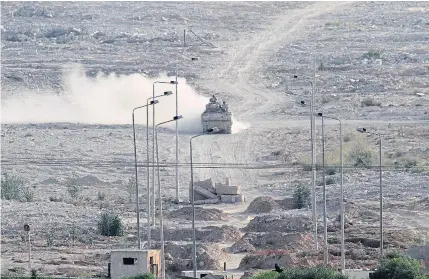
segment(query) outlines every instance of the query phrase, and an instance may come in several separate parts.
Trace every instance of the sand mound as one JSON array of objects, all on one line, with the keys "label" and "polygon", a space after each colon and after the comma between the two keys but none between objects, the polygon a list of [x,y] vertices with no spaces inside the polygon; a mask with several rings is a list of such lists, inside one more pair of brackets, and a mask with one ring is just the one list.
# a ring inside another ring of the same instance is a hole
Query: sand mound
[{"label": "sand mound", "polygon": [[[229,215],[220,210],[200,207],[195,207],[195,216],[196,220],[205,221],[217,221],[226,220],[228,216]],[[168,213],[168,217],[171,218],[175,218],[188,220],[192,220],[192,207],[184,207],[177,210],[172,211]]]},{"label": "sand mound", "polygon": [[246,233],[242,239],[248,241],[251,245],[257,249],[277,249],[298,250],[305,250],[312,249],[314,244],[313,237],[312,233],[285,233],[277,232],[259,233],[255,233]]},{"label": "sand mound", "polygon": [[246,239],[241,239],[239,240],[231,246],[231,251],[234,253],[253,252],[257,249]]},{"label": "sand mound", "polygon": [[248,225],[244,229],[244,231],[249,232],[285,232],[283,233],[292,232],[309,232],[312,228],[312,222],[311,218],[305,215],[295,215],[297,216],[289,215],[268,215],[264,216],[258,216],[251,220]]},{"label": "sand mound", "polygon": [[[175,271],[179,271],[192,269],[192,249],[193,249],[191,244],[185,245],[179,245],[167,242],[165,247],[166,255],[166,260],[167,270]],[[198,269],[213,270],[217,270],[221,269],[220,261],[224,256],[224,254],[219,246],[211,244],[197,244],[197,261]]]},{"label": "sand mound", "polygon": [[258,197],[253,200],[249,205],[246,211],[248,213],[256,213],[254,214],[261,213],[267,213],[280,209],[280,205],[272,198],[267,196],[261,196],[263,197]]},{"label": "sand mound", "polygon": [[209,226],[202,229],[208,229],[210,232],[208,236],[203,239],[204,241],[211,242],[230,242],[239,240],[241,238],[242,234],[236,227],[225,225],[224,225],[220,227],[213,226]]}]

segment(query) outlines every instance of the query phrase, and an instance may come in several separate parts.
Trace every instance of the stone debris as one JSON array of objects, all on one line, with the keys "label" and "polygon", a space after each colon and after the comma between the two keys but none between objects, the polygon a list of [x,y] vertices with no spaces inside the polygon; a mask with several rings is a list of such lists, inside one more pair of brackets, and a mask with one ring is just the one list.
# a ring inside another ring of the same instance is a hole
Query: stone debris
[{"label": "stone debris", "polygon": [[231,251],[234,253],[238,253],[251,252],[256,251],[256,249],[248,240],[243,238],[234,243],[231,247]]},{"label": "stone debris", "polygon": [[[230,181],[228,177],[225,184],[219,182],[214,185],[212,180],[210,179],[194,182],[194,203],[201,204],[212,204],[221,202],[226,203],[238,203],[245,202],[246,200],[245,196],[241,194],[241,186],[234,185],[230,185]],[[192,186],[190,183],[189,192],[189,199],[191,202],[192,196]]]},{"label": "stone debris", "polygon": [[312,221],[310,217],[305,215],[273,215],[257,216],[249,222],[249,223],[243,230],[247,232],[285,232],[283,233],[292,232],[307,232],[311,231],[312,227]]},{"label": "stone debris", "polygon": [[254,214],[263,213],[268,213],[279,209],[280,205],[272,198],[267,196],[261,196],[263,197],[258,197],[253,200],[249,205],[246,211],[248,213],[256,213]]},{"label": "stone debris", "polygon": [[[192,251],[193,247],[192,244],[182,245],[175,244],[167,242],[165,246],[166,255],[168,252],[168,259],[166,256],[166,264],[167,270],[172,272],[192,269]],[[220,260],[225,257],[224,253],[221,248],[217,245],[213,244],[197,244],[198,269],[207,270],[220,270],[221,268]],[[159,242],[157,245],[159,246]]]},{"label": "stone debris", "polygon": [[[195,207],[195,216],[196,220],[205,221],[216,221],[227,220],[228,216],[228,214],[227,214],[222,211],[218,209],[211,208]],[[188,220],[192,220],[192,207],[183,207],[181,208],[170,212],[166,215],[170,218],[176,218]]]},{"label": "stone debris", "polygon": [[291,210],[295,208],[295,202],[293,198],[294,197],[287,197],[281,200],[276,200],[268,196],[261,196],[263,197],[258,197],[253,200],[249,205],[246,211],[248,213],[258,214],[261,213],[269,213],[274,211],[285,210]]}]

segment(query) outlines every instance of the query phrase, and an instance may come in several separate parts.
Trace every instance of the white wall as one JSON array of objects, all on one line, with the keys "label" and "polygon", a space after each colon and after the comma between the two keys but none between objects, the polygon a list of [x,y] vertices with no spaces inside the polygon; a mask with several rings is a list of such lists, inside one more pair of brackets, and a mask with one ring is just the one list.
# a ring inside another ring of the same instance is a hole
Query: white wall
[{"label": "white wall", "polygon": [[[111,279],[120,279],[126,276],[133,276],[139,274],[148,272],[147,267],[147,251],[137,251],[139,250],[131,251],[127,251],[111,251]],[[134,265],[123,265],[123,258],[133,258],[137,259]]]}]

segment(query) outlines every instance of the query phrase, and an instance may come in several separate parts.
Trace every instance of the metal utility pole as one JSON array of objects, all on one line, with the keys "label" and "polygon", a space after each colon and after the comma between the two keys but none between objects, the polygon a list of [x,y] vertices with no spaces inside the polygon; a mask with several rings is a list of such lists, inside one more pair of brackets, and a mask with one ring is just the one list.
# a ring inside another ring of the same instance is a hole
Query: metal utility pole
[{"label": "metal utility pole", "polygon": [[324,264],[326,267],[328,263],[328,259],[327,232],[327,225],[326,198],[326,181],[325,160],[325,144],[324,123],[324,117],[322,117],[322,162],[323,182],[323,203],[324,207],[323,211],[324,231]]},{"label": "metal utility pole", "polygon": [[[153,191],[152,196],[153,204],[152,217],[153,225],[155,225],[155,213],[156,209],[155,202],[155,155],[155,105],[153,108],[152,122],[153,120],[152,127],[152,179],[153,177],[152,185],[152,189]],[[154,82],[153,83],[153,94],[152,99],[154,99],[158,96],[155,96],[155,84],[159,83],[164,84],[175,84],[176,82],[177,81],[164,82],[160,81],[156,81]],[[165,92],[169,92],[171,91],[167,91]]]},{"label": "metal utility pole", "polygon": [[313,82],[310,81],[312,88],[312,94],[310,108],[311,111],[310,115],[311,119],[311,136],[312,158],[312,209],[314,232],[314,240],[315,250],[318,250],[318,240],[317,217],[316,193],[316,143],[315,139],[316,135],[315,120],[314,108],[315,102],[316,78],[316,63],[314,60],[314,71]]},{"label": "metal utility pole", "polygon": [[[176,152],[175,171],[175,175],[176,195],[176,200],[178,204],[180,202],[179,191],[179,170],[178,166],[179,162],[179,142],[178,129],[179,121],[175,121],[176,129],[176,133],[175,140],[176,140],[175,144]],[[179,115],[178,106],[178,80],[177,63],[176,66],[175,75],[176,103],[176,114],[174,115]]]},{"label": "metal utility pole", "polygon": [[[342,127],[342,123],[340,119],[335,117],[325,116],[322,114],[324,113],[318,113],[318,116],[322,117],[322,122],[324,117],[325,119],[326,118],[335,120],[339,121],[340,129],[339,127],[340,141],[340,195],[340,207],[341,239],[341,270],[344,271],[345,267],[345,249],[344,228],[344,222],[345,216],[344,201],[343,180],[343,144]],[[322,128],[323,130],[323,126],[322,124]]]},{"label": "metal utility pole", "polygon": [[372,134],[378,136],[379,140],[378,144],[379,146],[379,197],[380,225],[379,223],[380,229],[380,263],[382,262],[383,256],[383,204],[383,198],[382,177],[382,138],[380,134],[372,132],[368,132],[366,128],[357,128],[356,130],[361,133],[365,133]]},{"label": "metal utility pole", "polygon": [[382,173],[382,140],[380,135],[378,135],[379,137],[379,177],[380,183],[379,181],[379,186],[380,198],[379,196],[380,202],[380,263],[382,262],[383,256],[383,202]]},{"label": "metal utility pole", "polygon": [[192,143],[192,139],[193,139],[202,135],[197,135],[190,138],[190,156],[191,176],[191,184],[192,192],[191,196],[192,210],[192,228],[193,248],[193,277],[196,278],[197,267],[196,246],[196,242],[195,221],[195,201],[194,192],[193,171],[193,164]]},{"label": "metal utility pole", "polygon": [[24,224],[24,231],[28,232],[27,233],[28,249],[28,261],[29,271],[31,275],[32,266],[31,263],[31,243],[30,230],[30,226],[28,224]]},{"label": "metal utility pole", "polygon": [[[136,201],[137,223],[137,231],[138,245],[138,249],[141,249],[141,244],[140,223],[140,217],[139,196],[138,176],[137,157],[136,141],[135,122],[135,110],[142,108],[146,108],[150,105],[154,105],[158,103],[158,101],[152,101],[150,102],[145,105],[134,108],[132,112],[132,116],[133,136],[134,149],[135,169],[135,184],[136,189],[135,191],[136,197]],[[148,232],[149,236],[149,240],[150,238],[150,232]],[[147,175],[149,176],[149,172]]]},{"label": "metal utility pole", "polygon": [[177,120],[184,118],[180,115],[174,117],[170,120],[160,123],[155,126],[156,150],[156,159],[157,169],[158,191],[158,201],[159,205],[160,223],[160,231],[161,253],[161,279],[166,279],[165,272],[166,267],[165,264],[165,249],[164,236],[163,215],[162,201],[161,188],[160,173],[159,158],[158,137],[157,128],[162,125],[173,121],[179,121]]}]

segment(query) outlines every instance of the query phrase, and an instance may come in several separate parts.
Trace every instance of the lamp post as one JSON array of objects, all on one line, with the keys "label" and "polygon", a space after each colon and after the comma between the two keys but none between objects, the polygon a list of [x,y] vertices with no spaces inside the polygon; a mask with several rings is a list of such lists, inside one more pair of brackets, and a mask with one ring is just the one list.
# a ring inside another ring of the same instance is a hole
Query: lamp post
[{"label": "lamp post", "polygon": [[[134,149],[135,169],[135,174],[136,194],[136,201],[137,221],[137,227],[138,245],[138,249],[141,249],[140,226],[140,218],[139,197],[138,176],[137,158],[136,143],[135,122],[135,115],[134,117],[135,110],[142,108],[147,107],[150,105],[154,105],[158,103],[157,99],[156,101],[152,101],[148,104],[134,108],[132,112],[132,117],[133,135]],[[148,154],[148,149],[147,152]]]},{"label": "lamp post", "polygon": [[[310,81],[312,88],[312,100],[310,103],[310,110],[311,132],[311,149],[312,161],[311,165],[312,173],[312,212],[314,235],[314,240],[315,250],[318,250],[318,232],[317,225],[316,190],[316,152],[315,133],[316,135],[315,128],[315,119],[313,101],[314,103],[314,83]],[[301,105],[305,105],[305,101],[301,101]]]},{"label": "lamp post", "polygon": [[[311,141],[312,171],[312,213],[314,236],[314,244],[315,250],[318,250],[318,241],[317,218],[316,195],[316,146],[315,137],[316,133],[315,122],[314,108],[315,98],[315,69],[314,71],[314,81],[309,81],[312,89],[311,93],[312,93],[310,105],[310,112],[311,134]],[[305,102],[301,100],[301,104],[305,105]],[[296,74],[293,78],[299,78]]]},{"label": "lamp post", "polygon": [[345,250],[344,229],[344,217],[345,213],[344,204],[343,180],[343,146],[342,127],[342,123],[340,119],[335,117],[327,116],[323,115],[323,113],[316,114],[320,117],[325,118],[331,119],[339,121],[340,129],[339,131],[340,135],[340,207],[341,239],[341,270],[344,271],[345,267]]},{"label": "lamp post", "polygon": [[326,179],[325,158],[325,144],[324,123],[324,117],[322,117],[322,164],[323,184],[323,207],[324,237],[324,265],[327,266],[328,262],[328,258],[327,227],[327,220],[326,199]]},{"label": "lamp post", "polygon": [[[149,249],[151,248],[151,205],[150,184],[150,171],[149,164],[150,160],[149,149],[149,113],[148,106],[149,102],[155,104],[159,102],[155,99],[159,97],[172,95],[172,91],[165,91],[164,94],[153,97],[151,97],[147,99],[146,113],[146,118],[147,122],[146,123],[146,137],[147,143],[146,147],[147,153],[147,203],[147,236],[148,240],[147,244]],[[155,204],[155,200],[153,200],[153,204]],[[154,208],[155,210],[155,205]]]},{"label": "lamp post", "polygon": [[[204,135],[205,134],[200,134],[198,135],[192,136],[190,139],[190,157],[191,177],[191,187],[192,189],[191,194],[192,214],[192,229],[193,249],[193,275],[195,279],[196,277],[197,267],[196,246],[196,241],[195,220],[195,204],[194,193],[193,172],[193,160],[192,145],[192,141],[193,139]],[[216,129],[207,129],[207,133],[212,133],[216,131]]]},{"label": "lamp post", "polygon": [[357,128],[356,130],[361,133],[365,133],[377,135],[379,139],[378,146],[379,144],[379,195],[380,225],[380,263],[381,263],[383,256],[383,203],[382,172],[382,138],[380,134],[373,132],[368,132],[366,128]]},{"label": "lamp post", "polygon": [[[175,140],[176,140],[175,144],[176,150],[175,174],[176,196],[176,202],[179,203],[180,201],[180,197],[179,190],[180,186],[179,177],[179,166],[178,168],[179,162],[179,142],[178,129],[179,123],[180,122],[176,121],[176,135]],[[178,63],[176,63],[175,70],[175,80],[176,100],[176,115],[179,115],[178,102],[178,66],[177,68]],[[195,61],[198,60],[198,57],[193,57],[192,56],[191,61]]]},{"label": "lamp post", "polygon": [[[155,106],[153,109],[152,122],[153,120],[152,127],[152,180],[153,178],[152,185],[153,194],[152,196],[153,204],[153,208],[152,217],[153,225],[155,225]],[[168,82],[161,81],[157,81],[153,82],[153,94],[152,99],[155,99],[155,85],[158,84],[176,84],[176,81],[172,80]]]},{"label": "lamp post", "polygon": [[177,116],[174,116],[173,119],[163,122],[160,123],[155,126],[156,149],[156,151],[157,171],[158,189],[158,201],[159,205],[160,223],[160,232],[161,252],[161,279],[165,279],[165,252],[163,224],[162,200],[161,192],[160,173],[159,160],[158,137],[157,128],[162,125],[173,121],[177,121],[183,117],[181,115]]}]

